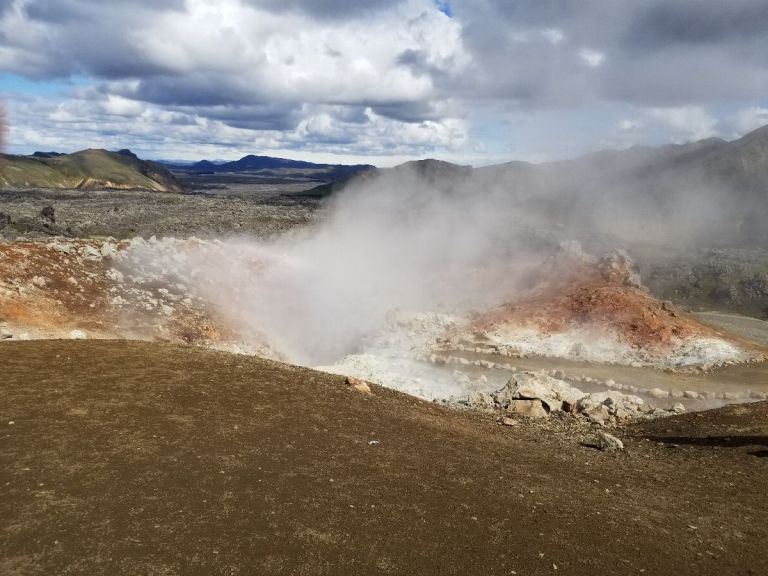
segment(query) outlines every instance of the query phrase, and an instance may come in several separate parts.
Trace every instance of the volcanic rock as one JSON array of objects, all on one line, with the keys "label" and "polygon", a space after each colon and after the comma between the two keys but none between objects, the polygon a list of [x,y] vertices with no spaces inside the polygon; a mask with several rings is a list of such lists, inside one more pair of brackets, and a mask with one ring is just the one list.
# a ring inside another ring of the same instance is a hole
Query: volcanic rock
[{"label": "volcanic rock", "polygon": [[515,400],[540,400],[551,413],[563,410],[569,411],[585,394],[578,389],[571,386],[567,383],[544,374],[528,372],[523,372],[512,377],[503,388],[495,392],[491,396],[500,406],[505,407]]},{"label": "volcanic rock", "polygon": [[491,395],[485,392],[475,392],[468,395],[466,405],[471,408],[483,410],[491,408],[494,408],[495,404],[494,399]]},{"label": "volcanic rock", "polygon": [[55,211],[53,206],[49,205],[41,209],[40,215],[41,219],[45,220],[51,223],[56,223],[55,215]]},{"label": "volcanic rock", "polygon": [[369,384],[364,381],[357,378],[351,377],[347,377],[345,383],[347,385],[359,392],[367,394],[372,394]]},{"label": "volcanic rock", "polygon": [[71,254],[74,249],[74,245],[69,243],[55,242],[50,244],[50,248],[56,252],[60,252],[66,254]]},{"label": "volcanic rock", "polygon": [[537,400],[512,400],[506,408],[507,414],[513,414],[530,418],[546,418],[550,415],[545,408],[541,400],[535,399]]},{"label": "volcanic rock", "polygon": [[598,432],[596,445],[598,449],[605,451],[620,451],[625,449],[622,441],[614,436],[603,432]]},{"label": "volcanic rock", "polygon": [[92,246],[88,245],[80,249],[80,254],[86,259],[93,261],[99,261],[102,259],[102,255],[99,250],[98,250]]}]

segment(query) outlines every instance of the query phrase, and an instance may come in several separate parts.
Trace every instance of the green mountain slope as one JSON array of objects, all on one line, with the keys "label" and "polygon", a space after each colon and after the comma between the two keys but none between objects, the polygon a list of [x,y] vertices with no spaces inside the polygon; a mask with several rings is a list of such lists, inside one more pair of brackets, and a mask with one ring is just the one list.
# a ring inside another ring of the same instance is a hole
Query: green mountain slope
[{"label": "green mountain slope", "polygon": [[0,156],[0,188],[22,189],[27,188],[96,189],[143,189],[164,192],[180,192],[182,188],[178,180],[165,168],[157,164],[139,159],[129,151],[113,152],[97,149],[90,149],[63,155],[41,154],[30,156]]}]

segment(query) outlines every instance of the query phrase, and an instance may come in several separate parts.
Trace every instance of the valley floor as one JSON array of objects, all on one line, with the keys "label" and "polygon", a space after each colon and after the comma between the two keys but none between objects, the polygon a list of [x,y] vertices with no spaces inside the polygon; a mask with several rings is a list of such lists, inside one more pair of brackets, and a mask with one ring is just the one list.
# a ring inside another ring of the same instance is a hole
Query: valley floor
[{"label": "valley floor", "polygon": [[768,494],[768,401],[635,424],[617,432],[627,449],[616,454],[587,447],[595,431],[564,418],[501,427],[490,415],[454,411],[376,386],[369,396],[344,385],[344,378],[264,360],[190,347],[123,341],[31,341],[0,344],[0,573],[10,575],[45,574],[483,574],[692,574],[768,574]]}]

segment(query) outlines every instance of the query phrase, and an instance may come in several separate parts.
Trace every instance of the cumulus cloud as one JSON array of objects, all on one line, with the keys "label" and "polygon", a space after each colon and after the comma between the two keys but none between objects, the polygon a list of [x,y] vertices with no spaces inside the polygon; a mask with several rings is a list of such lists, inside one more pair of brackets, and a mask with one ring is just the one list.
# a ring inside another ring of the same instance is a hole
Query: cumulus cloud
[{"label": "cumulus cloud", "polygon": [[736,127],[739,133],[743,133],[751,131],[766,125],[768,125],[768,108],[752,106],[738,112],[737,117]]},{"label": "cumulus cloud", "polygon": [[225,125],[234,129],[270,132],[269,138],[288,143],[303,135],[311,142],[342,145],[359,153],[374,152],[369,142],[392,142],[395,122],[403,125],[399,133],[412,137],[411,153],[454,146],[466,139],[464,110],[442,87],[463,73],[472,60],[462,44],[461,26],[430,0],[409,0],[397,3],[336,1],[279,3],[262,0],[223,0],[213,3],[202,0],[134,1],[112,6],[90,0],[17,0],[9,5],[0,20],[0,64],[6,70],[34,78],[53,78],[84,74],[95,80],[90,90],[71,93],[67,107],[47,117],[58,122],[70,121],[75,109],[95,125],[100,113],[128,117],[156,114],[159,108]]},{"label": "cumulus cloud", "polygon": [[605,59],[605,55],[603,53],[593,50],[586,48],[584,48],[579,51],[579,56],[586,65],[594,68],[598,67],[602,65]]},{"label": "cumulus cloud", "polygon": [[[393,155],[455,151],[466,143],[473,150],[471,118],[480,110],[527,112],[595,109],[607,103],[618,103],[650,113],[670,138],[715,133],[717,122],[706,118],[714,109],[734,111],[766,108],[768,65],[762,55],[768,52],[768,8],[763,0],[648,0],[640,3],[633,0],[295,0],[126,0],[120,3],[97,0],[0,0],[0,70],[39,80],[82,78],[88,86],[57,97],[64,109],[35,119],[18,115],[50,108],[50,103],[31,106],[6,92],[11,120],[20,123],[62,122],[51,131],[63,130],[76,109],[83,123],[95,126],[107,116],[110,128],[134,134],[145,118],[172,119],[155,127],[169,146],[182,144],[171,139],[189,136],[179,126],[205,126],[211,130],[211,144],[252,145],[262,142],[301,148],[298,138],[307,137],[306,147],[325,145],[360,155],[374,154],[395,140]],[[604,120],[606,133],[614,128],[616,119]],[[745,118],[734,123],[739,127],[753,125]]]},{"label": "cumulus cloud", "polygon": [[665,123],[674,130],[674,140],[679,141],[699,140],[713,136],[717,133],[717,119],[712,116],[703,108],[699,106],[689,106],[685,107],[665,108],[656,108],[648,111],[650,116]]}]

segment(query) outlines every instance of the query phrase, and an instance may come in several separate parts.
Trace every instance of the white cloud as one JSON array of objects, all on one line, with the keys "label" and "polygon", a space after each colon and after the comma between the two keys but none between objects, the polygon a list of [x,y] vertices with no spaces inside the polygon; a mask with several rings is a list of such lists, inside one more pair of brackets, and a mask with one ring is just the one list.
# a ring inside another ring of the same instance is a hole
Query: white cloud
[{"label": "white cloud", "polygon": [[651,118],[658,120],[673,130],[672,140],[679,142],[691,140],[699,140],[717,135],[717,119],[710,115],[702,106],[683,106],[681,107],[657,108],[650,109],[648,113]]},{"label": "white cloud", "polygon": [[618,124],[618,128],[623,131],[631,131],[636,130],[643,127],[643,123],[637,120],[631,119],[623,119]]},{"label": "white cloud", "polygon": [[[77,141],[88,146],[122,146],[137,140],[150,154],[189,142],[210,142],[211,146],[266,150],[277,148],[329,149],[340,154],[417,154],[429,151],[454,150],[468,138],[464,106],[438,85],[465,73],[472,60],[463,45],[461,24],[440,11],[431,0],[410,0],[394,3],[371,20],[362,11],[358,17],[317,21],[309,13],[296,10],[271,11],[250,0],[186,0],[183,11],[155,8],[151,18],[119,10],[122,22],[114,15],[100,19],[101,5],[88,6],[87,14],[99,19],[101,33],[114,35],[116,42],[100,48],[82,42],[84,22],[31,20],[18,4],[0,20],[0,28],[14,48],[0,48],[0,62],[20,71],[45,73],[62,57],[85,69],[103,65],[100,52],[116,51],[106,66],[129,62],[131,69],[113,69],[100,84],[73,89],[66,95],[9,104],[16,128],[11,131],[10,145],[17,149],[40,144],[71,150]],[[136,10],[146,16],[150,2]]]},{"label": "white cloud", "polygon": [[327,157],[354,158],[360,163],[365,156],[419,156],[455,152],[468,141],[469,123],[462,118],[441,118],[419,122],[403,122],[377,114],[369,107],[360,115],[345,116],[346,107],[319,105],[304,105],[296,113],[300,119],[293,129],[255,130],[230,125],[226,122],[199,115],[193,110],[170,110],[164,107],[117,98],[111,95],[97,96],[90,93],[89,98],[73,99],[58,103],[43,98],[10,100],[8,106],[9,142],[14,151],[29,151],[41,148],[68,151],[91,147],[119,148],[130,147],[148,157],[238,158],[246,152],[270,153],[274,150],[293,150],[291,156],[298,157],[297,151]]},{"label": "white cloud", "polygon": [[582,48],[578,53],[583,63],[590,67],[596,68],[601,66],[604,62],[605,58],[605,54],[588,48]]},{"label": "white cloud", "polygon": [[[18,124],[30,129],[12,132],[11,147],[33,146],[32,132],[72,147],[74,141],[90,144],[117,142],[159,154],[182,146],[187,137],[191,153],[205,148],[222,154],[240,146],[247,151],[291,149],[314,155],[323,149],[340,154],[377,154],[392,145],[392,156],[473,153],[472,134],[482,134],[490,155],[502,152],[530,157],[551,149],[553,128],[542,121],[529,131],[548,136],[509,149],[510,136],[497,129],[500,115],[476,114],[498,103],[498,109],[542,117],[566,114],[582,118],[582,124],[599,125],[606,138],[635,143],[691,139],[723,131],[709,111],[718,109],[728,122],[728,135],[767,123],[768,66],[758,57],[767,46],[765,0],[701,0],[670,3],[663,0],[594,0],[564,3],[556,10],[541,0],[451,0],[448,17],[434,0],[133,0],[126,2],[97,0],[0,0],[0,70],[32,78],[55,79],[60,87],[75,76],[81,86],[59,95],[43,87],[44,98],[22,110],[21,102],[9,103]],[[602,139],[583,130],[570,133],[579,151],[602,144]],[[622,113],[605,117],[594,111],[612,103],[626,105]],[[484,127],[470,127],[468,118],[481,118]]]},{"label": "white cloud", "polygon": [[107,114],[130,117],[140,116],[147,106],[144,103],[110,94],[102,104],[102,110]]},{"label": "white cloud", "polygon": [[737,119],[736,123],[738,131],[743,134],[759,128],[768,124],[768,108],[756,107],[754,106],[740,110],[737,114]]},{"label": "white cloud", "polygon": [[553,45],[558,45],[564,40],[565,36],[562,30],[555,28],[549,28],[542,31],[542,36]]}]

